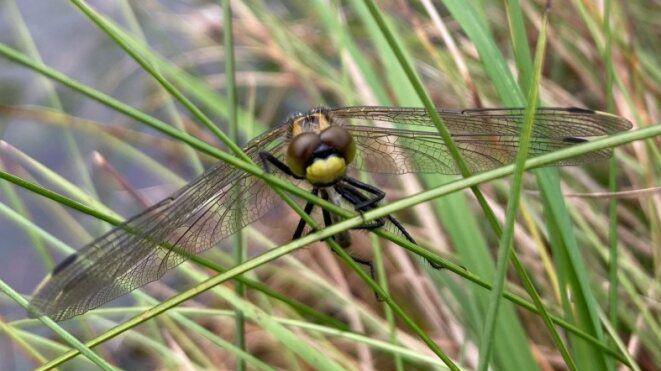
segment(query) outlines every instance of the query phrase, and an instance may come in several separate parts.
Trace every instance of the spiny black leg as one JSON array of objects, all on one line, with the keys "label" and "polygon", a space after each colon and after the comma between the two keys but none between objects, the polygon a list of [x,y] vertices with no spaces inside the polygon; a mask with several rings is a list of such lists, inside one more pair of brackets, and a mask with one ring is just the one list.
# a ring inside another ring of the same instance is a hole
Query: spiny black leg
[{"label": "spiny black leg", "polygon": [[263,169],[267,172],[271,172],[270,171],[268,164],[270,163],[277,167],[281,171],[287,175],[293,177],[297,179],[303,179],[302,177],[295,175],[287,165],[281,161],[276,157],[270,153],[265,151],[263,151],[258,153],[261,160]]},{"label": "spiny black leg", "polygon": [[[416,243],[412,236],[411,236],[399,221],[392,215],[389,215],[385,217],[404,235],[406,239],[413,243]],[[364,196],[359,192],[352,188],[348,187],[342,191],[348,194],[351,193],[356,199],[363,200]],[[374,207],[369,207],[370,210]],[[381,223],[384,224],[385,222]]]},{"label": "spiny black leg", "polygon": [[[294,240],[299,238],[302,236],[304,228],[306,224],[305,220],[301,217],[298,224],[294,234],[292,238]],[[307,215],[310,215],[315,205],[311,202],[307,202],[305,206],[304,210]],[[312,190],[312,194],[316,196],[318,195],[318,190],[319,189],[315,188]]]},{"label": "spiny black leg", "polygon": [[354,206],[358,210],[368,207],[375,206],[379,202],[385,197],[385,192],[384,192],[378,188],[366,183],[360,181],[354,178],[346,177],[342,180],[350,185],[359,189],[362,189],[376,196],[373,198],[367,198]]},{"label": "spiny black leg", "polygon": [[[373,264],[370,260],[361,259],[350,255],[351,259],[355,262],[362,265],[366,266],[369,270],[370,277],[371,277],[374,282],[377,282],[377,280]],[[377,291],[373,291],[375,296],[376,300],[380,302],[383,302],[384,300],[379,294]]]},{"label": "spiny black leg", "polygon": [[331,225],[332,225],[332,220],[329,211],[325,209],[322,209],[322,212],[325,226],[327,227]]},{"label": "spiny black leg", "polygon": [[[351,237],[348,231],[345,231],[335,235],[332,237],[335,242],[343,248],[348,248],[351,244]],[[322,213],[324,221],[325,226],[327,227],[333,224],[334,221],[330,212],[322,208]],[[327,190],[323,189],[321,192],[321,196],[324,200],[331,201]]]},{"label": "spiny black leg", "polygon": [[[376,283],[376,277],[374,268],[372,262],[369,260],[362,259],[351,255],[348,256],[355,262],[362,265],[367,267],[369,271],[370,276]],[[379,296],[378,292],[374,291],[375,296],[378,302],[379,301],[383,301],[383,297]],[[337,254],[336,250],[330,250]],[[324,210],[325,213],[328,213],[328,211]]]},{"label": "spiny black leg", "polygon": [[345,176],[343,180],[357,188],[362,189],[368,192],[378,196],[382,198],[385,196],[385,192],[384,192],[380,189],[372,185],[363,182],[351,177]]},{"label": "spiny black leg", "polygon": [[[303,233],[306,223],[304,219],[301,217],[298,224],[296,229],[292,237],[292,240],[295,240],[301,237]],[[309,215],[314,205],[310,202],[308,202],[305,207],[305,212]]]},{"label": "spiny black leg", "polygon": [[[322,213],[325,227],[328,227],[333,224],[331,216],[328,210],[322,208]],[[327,201],[331,201],[328,193],[326,189],[322,189],[321,194],[321,198]]]},{"label": "spiny black leg", "polygon": [[403,234],[406,239],[415,244],[417,244],[415,240],[413,238],[398,220],[394,217],[390,215],[386,216],[390,222]]},{"label": "spiny black leg", "polygon": [[[416,242],[408,232],[398,220],[394,217],[390,215],[389,214],[388,218],[391,223],[404,235],[406,239],[415,244],[417,244]],[[429,259],[426,259],[429,264],[435,269],[440,270],[445,268],[444,266],[433,261]]]},{"label": "spiny black leg", "polygon": [[[342,189],[337,191],[350,202],[355,204],[355,200],[364,200],[365,197],[356,190],[350,187],[339,187]],[[413,238],[399,221],[392,215],[388,215],[386,218],[403,234],[406,239],[415,244],[417,244]],[[444,268],[443,266],[432,261],[427,259],[427,260],[432,267],[439,270]],[[373,208],[373,206],[369,207],[363,207],[360,211],[365,211]],[[383,226],[385,223],[381,218],[379,227]],[[371,229],[369,227],[364,229]]]},{"label": "spiny black leg", "polygon": [[[376,281],[375,271],[373,265],[371,261],[362,259],[349,255],[352,260],[357,263],[366,266],[369,270],[370,275],[372,279]],[[332,224],[332,219],[329,211],[325,209],[322,209],[322,212],[325,226],[328,227]],[[376,291],[375,294],[377,301],[383,301]],[[325,192],[322,193],[322,198],[327,199],[329,195]],[[337,254],[335,250],[332,249],[330,250]]]},{"label": "spiny black leg", "polygon": [[[358,192],[349,187],[340,184],[336,184],[334,188],[343,198],[353,205],[355,205],[365,200],[365,197]],[[368,223],[352,228],[353,229],[367,229],[369,230],[379,228],[384,226],[385,222],[382,218],[378,218]],[[371,209],[372,207],[364,206],[358,209],[356,206],[356,210],[362,213],[364,211]]]},{"label": "spiny black leg", "polygon": [[356,190],[350,186],[338,183],[333,186],[333,187],[341,196],[355,207],[356,211],[362,212],[373,208],[373,205],[365,205],[358,207],[356,205],[361,203],[366,200],[366,197]]}]

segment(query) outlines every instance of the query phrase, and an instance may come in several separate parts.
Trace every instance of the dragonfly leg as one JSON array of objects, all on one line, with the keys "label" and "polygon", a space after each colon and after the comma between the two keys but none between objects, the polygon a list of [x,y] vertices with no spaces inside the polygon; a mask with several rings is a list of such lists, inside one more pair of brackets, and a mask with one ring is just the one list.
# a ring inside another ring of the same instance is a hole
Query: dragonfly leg
[{"label": "dragonfly leg", "polygon": [[295,175],[287,165],[281,161],[276,157],[270,153],[265,151],[259,152],[259,154],[261,161],[262,167],[266,172],[270,173],[269,163],[273,165],[281,171],[287,175],[297,179],[303,179],[302,177]]},{"label": "dragonfly leg", "polygon": [[[364,203],[365,196],[363,195],[357,190],[351,187],[340,186],[336,186],[336,191],[352,204],[363,201]],[[391,215],[385,216],[402,234],[406,239],[415,244],[417,243],[404,227],[398,219]],[[355,228],[356,229],[372,229],[382,227],[386,222],[381,218],[376,220],[375,219],[376,225],[368,225]],[[444,267],[428,259],[429,264],[436,269],[443,269]],[[376,206],[367,206],[369,207],[362,206],[358,211],[368,211]]]},{"label": "dragonfly leg", "polygon": [[[300,238],[302,235],[306,224],[305,220],[301,217],[298,224],[294,234],[292,238],[294,240]],[[314,207],[314,203],[310,202],[307,202],[305,206],[304,211],[307,215],[310,215]],[[319,192],[317,188],[312,189],[312,195],[317,196]]]},{"label": "dragonfly leg", "polygon": [[385,192],[384,192],[378,188],[366,183],[360,181],[354,178],[346,176],[343,180],[354,187],[359,188],[376,196],[374,197],[363,201],[355,205],[357,210],[366,207],[374,206],[385,197]]},{"label": "dragonfly leg", "polygon": [[394,217],[390,215],[386,216],[390,222],[403,234],[406,239],[415,244],[417,244],[415,240],[413,238],[398,220]]},{"label": "dragonfly leg", "polygon": [[[386,218],[403,234],[406,239],[413,243],[416,243],[412,236],[408,232],[398,220],[392,215],[388,215]],[[362,199],[364,204],[364,199],[365,197],[356,190],[352,188],[348,187],[343,190],[343,191],[354,195],[356,199]],[[361,210],[365,211],[373,208],[377,205],[369,206],[370,207],[361,206]],[[379,191],[383,193],[380,189]],[[366,186],[373,187],[368,185]]]},{"label": "dragonfly leg", "polygon": [[[394,217],[390,215],[387,218],[404,236],[406,239],[415,244],[417,244],[416,242],[413,238],[398,220]],[[426,259],[429,264],[430,264],[432,268],[439,270],[446,268],[443,265],[436,263],[432,260]]]},{"label": "dragonfly leg", "polygon": [[[366,202],[366,197],[356,190],[351,187],[340,184],[336,184],[334,188],[343,198],[353,205],[356,206],[356,210],[362,214],[362,212],[369,210],[373,208],[373,206],[362,206],[358,207],[357,204]],[[354,228],[352,229],[366,229],[370,230],[382,227],[385,225],[385,220],[382,218],[378,218],[371,222]]]},{"label": "dragonfly leg", "polygon": [[[352,260],[357,263],[367,267],[371,278],[376,281],[376,277],[373,264],[370,260],[363,259],[350,255],[349,255]],[[330,212],[324,209],[323,208],[322,212],[324,220],[326,227],[330,226],[332,223]],[[375,292],[376,299],[379,301],[383,301],[383,299],[379,296],[377,292]],[[330,250],[336,253],[338,253],[333,250]]]},{"label": "dragonfly leg", "polygon": [[[348,231],[345,231],[335,235],[332,237],[342,248],[346,248],[350,246],[352,242]],[[327,227],[334,223],[333,218],[329,211],[322,208],[322,213],[324,221],[324,225]],[[322,199],[328,201],[332,201],[328,191],[322,189],[321,194]]]}]

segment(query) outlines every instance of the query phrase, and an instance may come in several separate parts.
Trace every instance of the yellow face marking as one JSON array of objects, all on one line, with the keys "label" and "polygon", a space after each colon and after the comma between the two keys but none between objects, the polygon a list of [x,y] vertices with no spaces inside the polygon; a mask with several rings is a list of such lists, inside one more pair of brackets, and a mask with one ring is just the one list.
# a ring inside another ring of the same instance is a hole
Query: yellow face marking
[{"label": "yellow face marking", "polygon": [[343,158],[336,156],[331,156],[327,158],[315,160],[311,165],[306,168],[306,178],[312,185],[323,185],[332,184],[346,174],[346,164]]}]

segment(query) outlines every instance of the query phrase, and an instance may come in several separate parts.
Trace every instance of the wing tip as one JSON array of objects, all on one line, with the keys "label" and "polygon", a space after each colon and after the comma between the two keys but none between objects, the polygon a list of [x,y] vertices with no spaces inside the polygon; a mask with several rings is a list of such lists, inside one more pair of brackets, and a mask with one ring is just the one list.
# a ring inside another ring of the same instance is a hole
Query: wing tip
[{"label": "wing tip", "polygon": [[601,111],[588,109],[577,107],[567,107],[567,112],[573,113],[577,113],[597,115],[601,116],[606,117],[612,120],[613,128],[607,133],[615,133],[623,131],[627,131],[633,128],[633,125],[630,120],[621,116],[612,113]]}]

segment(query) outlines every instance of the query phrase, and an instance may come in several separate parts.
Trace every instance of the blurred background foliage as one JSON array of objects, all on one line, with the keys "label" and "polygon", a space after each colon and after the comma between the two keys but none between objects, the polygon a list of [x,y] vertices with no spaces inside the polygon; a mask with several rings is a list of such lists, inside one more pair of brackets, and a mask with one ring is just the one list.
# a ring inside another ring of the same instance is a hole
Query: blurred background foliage
[{"label": "blurred background foliage", "polygon": [[[339,368],[371,370],[441,368],[445,366],[375,297],[373,292],[320,242],[250,272],[247,276],[313,311],[306,314],[262,292],[249,288],[244,298],[234,296],[231,282],[95,348],[96,353],[117,367],[131,369],[235,368],[239,356],[250,369],[311,369],[329,366],[310,361],[321,354]],[[616,153],[617,214],[616,224],[609,227],[609,163],[527,174],[515,231],[514,246],[548,309],[612,349],[618,349],[606,324],[616,327],[617,340],[641,369],[654,370],[661,364],[659,319],[660,235],[659,222],[659,140],[655,138],[621,147]],[[20,66],[0,58],[0,156],[2,169],[104,210],[127,217],[176,190],[215,161],[88,98],[57,85]],[[369,105],[420,106],[420,102],[362,1],[310,0],[232,1],[240,144],[283,121],[290,113],[318,106]],[[545,1],[530,0],[412,1],[379,0],[378,5],[438,108],[517,106],[523,104]],[[540,86],[540,105],[588,107],[623,115],[640,128],[659,123],[661,2],[645,0],[611,1],[611,37],[604,26],[604,0],[555,0],[550,14],[548,44]],[[222,148],[221,144],[112,41],[67,1],[1,0],[0,5],[0,41],[77,80]],[[136,41],[144,40],[158,69],[225,131],[229,130],[221,4],[209,1],[117,0],[88,2],[95,9],[118,25]],[[354,250],[375,260],[392,297],[457,364],[468,369],[477,367],[481,333],[488,302],[488,291],[450,272],[436,270],[398,246],[360,231],[354,234]],[[70,247],[79,248],[111,226],[2,181],[0,188],[0,278],[18,292],[28,294]],[[412,235],[426,247],[491,282],[498,241],[473,196],[466,191],[416,206],[398,214]],[[507,302],[498,316],[492,368],[502,370],[563,369],[567,367],[538,315]],[[25,311],[5,296],[0,296],[0,370],[29,369],[63,352],[68,346],[33,320],[26,320]],[[153,303],[138,294],[63,324],[74,336],[87,341]],[[251,256],[288,241],[298,216],[283,206],[245,230],[243,237]],[[604,351],[558,327],[579,369],[624,368]],[[398,199],[449,181],[451,176],[375,176],[370,180],[388,191],[389,199]],[[187,263],[143,291],[162,301],[213,273]],[[480,186],[497,216],[504,220],[509,182],[506,178]],[[617,297],[610,297],[609,229],[617,234]],[[234,346],[234,310],[245,312],[245,352]],[[204,256],[230,267],[229,238]],[[510,273],[506,288],[528,299],[517,275]],[[80,356],[63,365],[63,369],[95,368],[86,358]],[[559,193],[540,195],[540,185],[548,175]],[[607,70],[613,65],[613,89],[608,89]],[[576,252],[567,258],[559,245]]]}]

